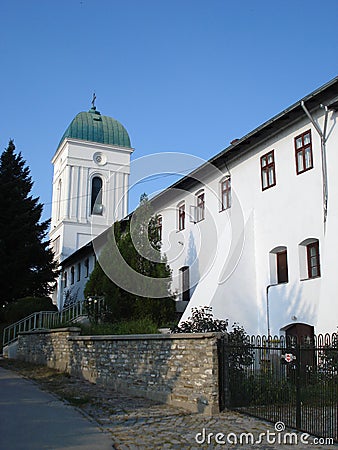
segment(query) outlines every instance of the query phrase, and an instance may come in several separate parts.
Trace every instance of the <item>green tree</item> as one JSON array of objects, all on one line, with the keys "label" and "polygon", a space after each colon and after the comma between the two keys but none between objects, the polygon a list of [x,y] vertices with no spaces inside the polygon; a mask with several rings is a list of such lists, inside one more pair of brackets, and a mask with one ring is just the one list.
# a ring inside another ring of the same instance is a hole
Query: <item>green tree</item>
[{"label": "green tree", "polygon": [[43,207],[38,198],[33,198],[31,194],[33,183],[30,175],[30,171],[20,153],[16,154],[14,142],[10,139],[8,147],[1,155],[0,160],[0,256],[1,260],[0,275],[0,306],[28,296],[41,297],[46,296],[51,290],[51,284],[57,276],[57,264],[53,259],[53,254],[49,246],[49,242],[45,240],[47,232],[49,221],[40,222]]},{"label": "green tree", "polygon": [[[106,308],[101,319],[110,322],[148,317],[158,325],[162,325],[175,320],[175,304],[170,290],[171,280],[171,271],[164,256],[159,257],[161,245],[156,216],[152,215],[150,206],[146,196],[142,196],[139,208],[133,213],[133,226],[130,220],[115,223],[109,231],[108,240],[92,273],[85,289],[85,296],[104,296]],[[117,263],[116,251],[118,251],[130,268],[139,274],[145,275],[137,282],[141,283],[138,290],[145,295],[139,295],[132,293],[133,289],[124,289],[112,280],[125,278],[128,285],[128,273],[125,273],[126,268]],[[160,298],[153,298],[147,295],[153,279],[155,282],[159,277],[167,280],[162,284],[163,294]],[[113,273],[113,277],[107,276],[101,265]],[[112,245],[113,237],[116,243],[116,247]]]}]

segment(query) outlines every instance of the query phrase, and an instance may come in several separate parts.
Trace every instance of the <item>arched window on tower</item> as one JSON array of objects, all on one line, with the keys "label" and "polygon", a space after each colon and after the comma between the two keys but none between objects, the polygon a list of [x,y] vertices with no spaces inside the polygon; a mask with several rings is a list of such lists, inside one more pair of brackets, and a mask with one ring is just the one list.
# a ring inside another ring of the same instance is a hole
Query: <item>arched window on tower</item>
[{"label": "arched window on tower", "polygon": [[102,180],[100,177],[96,176],[92,178],[91,195],[91,214],[96,215],[102,215],[103,211],[102,198]]}]

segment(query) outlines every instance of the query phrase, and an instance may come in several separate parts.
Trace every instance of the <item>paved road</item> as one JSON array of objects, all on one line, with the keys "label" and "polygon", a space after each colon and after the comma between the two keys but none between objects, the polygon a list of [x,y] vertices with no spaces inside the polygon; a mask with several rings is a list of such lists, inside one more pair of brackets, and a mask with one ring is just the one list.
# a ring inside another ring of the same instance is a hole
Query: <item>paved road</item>
[{"label": "paved road", "polygon": [[102,432],[95,423],[86,418],[76,409],[64,403],[48,393],[41,391],[37,385],[21,377],[16,373],[0,368],[0,450],[59,450],[63,449],[72,450],[91,450],[95,449],[104,450],[112,449],[112,438],[110,434]]}]

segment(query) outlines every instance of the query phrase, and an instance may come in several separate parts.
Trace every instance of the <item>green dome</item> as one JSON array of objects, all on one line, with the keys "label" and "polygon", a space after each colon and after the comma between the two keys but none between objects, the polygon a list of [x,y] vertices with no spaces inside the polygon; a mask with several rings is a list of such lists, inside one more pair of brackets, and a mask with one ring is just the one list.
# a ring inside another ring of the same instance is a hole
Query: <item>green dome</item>
[{"label": "green dome", "polygon": [[68,127],[61,139],[59,146],[65,138],[71,138],[100,143],[130,148],[131,146],[129,135],[123,125],[116,120],[110,117],[101,115],[99,111],[96,111],[96,107],[92,107],[88,112],[81,112],[76,116]]}]

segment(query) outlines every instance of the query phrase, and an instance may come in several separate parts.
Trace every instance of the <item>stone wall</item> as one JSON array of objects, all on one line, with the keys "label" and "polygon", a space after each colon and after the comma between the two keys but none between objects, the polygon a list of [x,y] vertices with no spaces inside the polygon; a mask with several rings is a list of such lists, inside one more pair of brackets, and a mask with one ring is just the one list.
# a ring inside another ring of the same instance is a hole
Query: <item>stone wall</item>
[{"label": "stone wall", "polygon": [[187,409],[193,412],[211,414],[219,411],[218,365],[217,346],[218,333],[194,334],[106,336],[80,336],[79,328],[66,328],[55,330],[20,333],[17,354],[18,359],[49,366],[84,378],[92,382],[106,384],[124,392],[142,396]]}]

